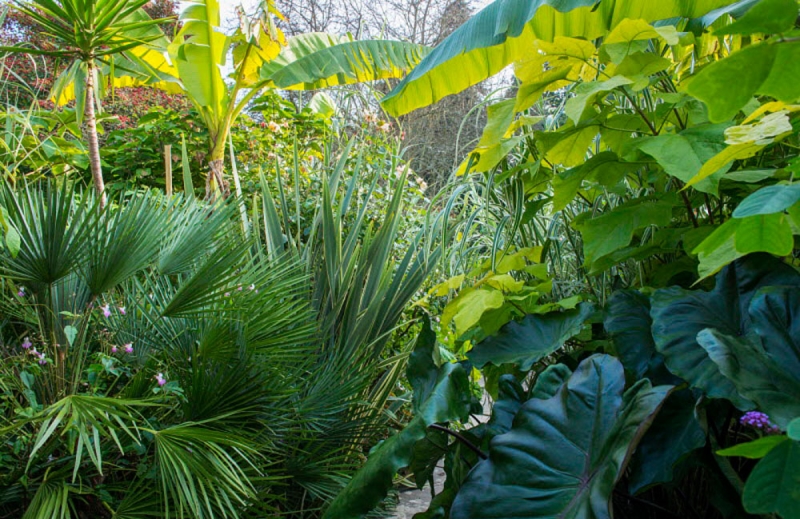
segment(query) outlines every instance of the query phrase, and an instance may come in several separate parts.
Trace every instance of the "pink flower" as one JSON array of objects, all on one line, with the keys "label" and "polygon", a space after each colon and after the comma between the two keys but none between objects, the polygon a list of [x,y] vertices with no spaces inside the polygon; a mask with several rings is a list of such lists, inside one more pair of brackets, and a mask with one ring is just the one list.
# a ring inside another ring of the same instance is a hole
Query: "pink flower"
[{"label": "pink flower", "polygon": [[243,289],[242,285],[239,285],[237,288],[238,291],[242,291]]},{"label": "pink flower", "polygon": [[389,131],[391,129],[391,125],[389,122],[385,122],[378,126],[378,130],[379,130],[384,133]]},{"label": "pink flower", "polygon": [[270,131],[275,132],[279,131],[280,127],[280,125],[273,121],[270,121],[268,124]]},{"label": "pink flower", "polygon": [[126,311],[124,306],[118,308],[120,314],[122,315],[126,315]]},{"label": "pink flower", "polygon": [[132,343],[128,343],[124,345],[124,349],[125,353],[129,353],[127,354],[133,353],[134,350],[133,349]]},{"label": "pink flower", "polygon": [[155,378],[159,386],[161,387],[165,385],[167,381],[164,377],[162,373],[158,373],[154,378]]},{"label": "pink flower", "polygon": [[118,347],[115,345],[114,344],[111,348],[111,352],[113,353],[117,353],[118,351]]},{"label": "pink flower", "polygon": [[21,345],[22,348],[27,350],[27,349],[31,348],[32,344],[27,336],[25,338],[22,344]]},{"label": "pink flower", "polygon": [[226,297],[230,297],[230,292],[225,292],[224,296]]},{"label": "pink flower", "polygon": [[107,304],[101,307],[104,317],[108,318],[109,317],[111,316],[110,306]]}]

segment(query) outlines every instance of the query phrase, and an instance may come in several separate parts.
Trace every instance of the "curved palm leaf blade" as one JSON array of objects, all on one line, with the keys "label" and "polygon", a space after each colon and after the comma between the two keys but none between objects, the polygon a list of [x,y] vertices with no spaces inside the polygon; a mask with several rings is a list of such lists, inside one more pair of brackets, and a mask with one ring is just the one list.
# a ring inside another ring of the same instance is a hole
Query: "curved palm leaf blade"
[{"label": "curved palm leaf blade", "polygon": [[[252,464],[249,458],[258,456],[255,446],[243,439],[229,433],[216,431],[198,424],[188,424],[152,432],[156,446],[157,472],[164,494],[174,498],[172,505],[180,518],[187,513],[195,517],[238,517],[238,507],[244,506],[254,494],[253,484],[247,472]],[[168,517],[170,507],[168,503],[166,510]]]},{"label": "curved palm leaf blade", "polygon": [[294,90],[300,89],[307,90],[403,76],[423,59],[431,49],[427,47],[405,42],[378,40],[354,41],[324,33],[308,33],[289,39],[288,44],[274,60],[265,64],[261,70],[261,78],[278,88]]},{"label": "curved palm leaf blade", "polygon": [[672,386],[653,386],[645,379],[624,392],[625,380],[622,364],[610,355],[595,355],[582,362],[551,399],[532,398],[523,405],[516,417],[511,432],[493,438],[488,459],[480,462],[470,473],[454,502],[450,517],[454,519],[494,519],[516,517],[545,517],[603,519],[610,518],[610,499],[614,486],[622,475],[631,453],[650,424]]},{"label": "curved palm leaf blade", "polygon": [[499,72],[508,65],[531,54],[533,40],[540,39],[552,41],[556,36],[579,37],[590,40],[603,36],[625,19],[642,19],[648,22],[673,18],[697,18],[714,9],[734,3],[733,0],[702,0],[690,2],[683,0],[664,0],[653,2],[626,0],[496,0],[456,30],[427,56],[382,102],[384,109],[392,115],[398,116],[436,102],[446,96],[455,94]]},{"label": "curved palm leaf blade", "polygon": [[4,255],[0,256],[0,263],[4,275],[16,280],[47,286],[68,275],[76,265],[80,264],[86,252],[86,225],[85,220],[90,204],[87,197],[82,197],[72,188],[65,185],[60,188],[50,182],[45,189],[27,189],[16,193],[7,183],[3,189],[0,204],[11,223],[16,229],[20,238],[20,249],[15,258]]}]

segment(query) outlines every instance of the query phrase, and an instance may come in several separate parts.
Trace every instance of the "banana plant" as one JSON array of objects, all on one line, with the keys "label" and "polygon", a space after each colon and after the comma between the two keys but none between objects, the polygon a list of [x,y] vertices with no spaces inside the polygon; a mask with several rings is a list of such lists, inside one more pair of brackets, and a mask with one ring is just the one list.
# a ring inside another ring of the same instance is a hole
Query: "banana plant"
[{"label": "banana plant", "polygon": [[[287,39],[276,26],[275,19],[283,17],[275,8],[273,0],[265,0],[254,16],[247,16],[242,9],[238,10],[240,24],[233,35],[227,36],[220,26],[220,8],[218,0],[191,0],[180,16],[182,27],[169,47],[169,54],[185,93],[197,109],[209,131],[208,173],[206,183],[206,196],[211,199],[216,191],[227,194],[228,184],[224,177],[224,161],[226,141],[234,122],[251,100],[270,88],[306,90],[373,80],[402,77],[427,54],[427,48],[409,43],[377,40],[363,41],[321,33],[310,33]],[[227,66],[233,67],[231,88],[227,85],[223,71]]]},{"label": "banana plant", "polygon": [[101,205],[105,204],[104,186],[97,131],[97,115],[99,103],[107,83],[123,86],[154,83],[167,79],[163,74],[169,67],[164,57],[155,49],[166,41],[158,25],[165,20],[152,19],[141,9],[149,0],[64,0],[57,2],[50,0],[12,0],[11,7],[33,19],[41,31],[50,35],[57,44],[56,49],[41,49],[24,46],[0,47],[0,51],[46,55],[66,60],[69,64],[55,82],[52,95],[57,104],[62,104],[73,98],[77,101],[77,112],[85,121],[84,137],[88,148],[89,160],[94,186],[101,199]]},{"label": "banana plant", "polygon": [[589,41],[606,36],[625,19],[636,19],[648,22],[671,19],[688,18],[708,26],[712,21],[711,16],[721,16],[719,12],[730,5],[744,3],[733,0],[704,0],[689,2],[678,0],[666,0],[655,2],[592,0],[497,0],[486,7],[447,37],[402,81],[382,101],[384,109],[392,115],[399,116],[434,103],[442,98],[459,92],[504,70],[508,65],[530,59],[534,42],[538,40],[551,41],[559,37],[580,37]]}]

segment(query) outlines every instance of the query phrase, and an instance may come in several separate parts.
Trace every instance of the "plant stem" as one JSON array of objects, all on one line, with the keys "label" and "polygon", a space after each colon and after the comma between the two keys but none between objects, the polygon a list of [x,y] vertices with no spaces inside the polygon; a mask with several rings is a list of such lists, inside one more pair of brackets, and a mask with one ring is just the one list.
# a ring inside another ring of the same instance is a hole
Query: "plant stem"
[{"label": "plant stem", "polygon": [[106,195],[104,191],[104,182],[102,174],[102,168],[99,150],[99,145],[96,120],[95,106],[94,83],[95,69],[94,56],[90,56],[87,62],[87,73],[85,83],[85,136],[88,145],[89,159],[94,186],[100,199],[100,208],[103,209],[106,204]]},{"label": "plant stem", "polygon": [[488,455],[462,435],[443,426],[436,424],[431,424],[429,428],[442,431],[452,436],[462,443],[476,454],[479,458],[483,460],[488,459]]},{"label": "plant stem", "polygon": [[654,136],[658,136],[659,132],[653,124],[631,96],[623,88],[619,90],[621,90],[623,94],[629,101],[637,113],[643,120],[646,124]]},{"label": "plant stem", "polygon": [[694,228],[698,228],[699,226],[696,216],[694,213],[691,203],[685,191],[681,190],[680,193],[686,207],[689,216],[691,221]]}]

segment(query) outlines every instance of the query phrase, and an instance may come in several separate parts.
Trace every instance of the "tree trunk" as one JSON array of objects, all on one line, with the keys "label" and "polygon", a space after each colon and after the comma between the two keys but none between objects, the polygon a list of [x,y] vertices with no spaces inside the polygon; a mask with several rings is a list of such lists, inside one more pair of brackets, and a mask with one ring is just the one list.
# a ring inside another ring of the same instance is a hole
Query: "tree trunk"
[{"label": "tree trunk", "polygon": [[101,209],[105,207],[106,203],[106,195],[104,191],[104,183],[99,148],[95,108],[94,82],[95,70],[94,58],[92,56],[87,63],[87,72],[85,84],[85,138],[88,144],[89,159],[94,186],[100,198],[100,203]]},{"label": "tree trunk", "polygon": [[214,159],[209,161],[209,171],[206,180],[206,200],[213,202],[215,199],[215,187],[218,187],[221,193],[223,198],[228,198],[230,191],[228,182],[224,180],[224,159],[220,158],[221,159]]}]

